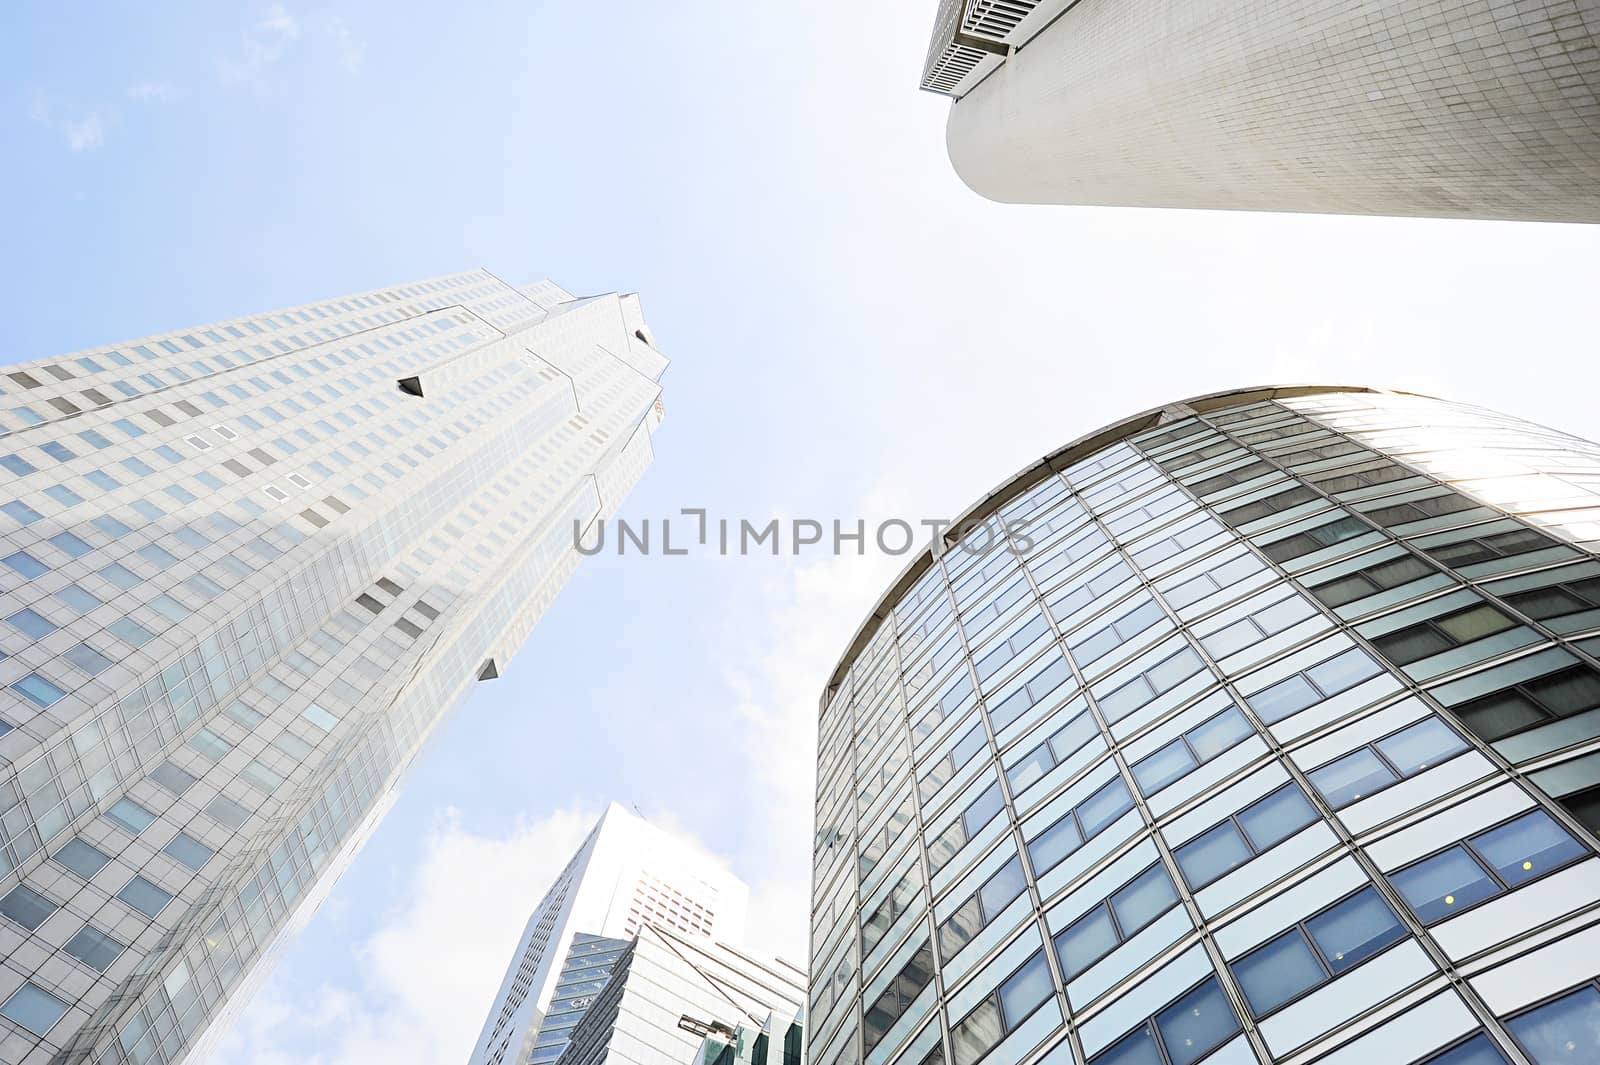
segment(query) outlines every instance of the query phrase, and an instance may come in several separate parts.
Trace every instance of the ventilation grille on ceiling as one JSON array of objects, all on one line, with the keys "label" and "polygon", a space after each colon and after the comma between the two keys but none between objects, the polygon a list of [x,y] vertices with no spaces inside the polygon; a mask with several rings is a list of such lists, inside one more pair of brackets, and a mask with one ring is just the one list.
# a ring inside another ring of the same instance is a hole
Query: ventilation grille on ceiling
[{"label": "ventilation grille on ceiling", "polygon": [[1039,6],[1036,0],[970,0],[962,22],[962,32],[1005,43],[1008,37],[1027,16]]},{"label": "ventilation grille on ceiling", "polygon": [[924,76],[923,88],[939,92],[954,93],[962,81],[968,77],[987,54],[974,48],[952,42],[945,47],[943,52],[929,67]]}]

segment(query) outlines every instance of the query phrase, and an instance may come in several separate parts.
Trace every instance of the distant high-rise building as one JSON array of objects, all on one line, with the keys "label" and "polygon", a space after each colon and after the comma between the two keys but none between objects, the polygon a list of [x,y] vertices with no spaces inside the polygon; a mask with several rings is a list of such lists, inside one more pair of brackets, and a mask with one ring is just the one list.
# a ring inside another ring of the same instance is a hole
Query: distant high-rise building
[{"label": "distant high-rise building", "polygon": [[962,180],[985,197],[1012,202],[1600,222],[1600,9],[1590,0],[1444,0],[1434,3],[1339,3],[1328,0],[1207,0],[1173,4],[1134,0],[941,0],[923,77],[922,88],[956,97],[946,129],[949,155]]},{"label": "distant high-rise building", "polygon": [[701,852],[612,803],[529,918],[469,1061],[473,1065],[548,1065],[559,1058],[594,994],[641,929],[650,924],[686,937],[736,939],[743,934],[749,895],[747,886]]},{"label": "distant high-rise building", "polygon": [[654,349],[634,296],[574,297],[547,282],[519,289],[479,270],[236,319],[0,369],[0,619],[0,1061],[116,1064],[182,1061],[219,1022],[285,929],[303,921],[384,813],[398,779],[433,728],[476,680],[498,676],[578,561],[573,529],[609,514],[649,464],[666,360]]},{"label": "distant high-rise building", "polygon": [[[676,933],[648,924],[627,944],[615,962],[615,970],[573,1028],[556,1065],[733,1065],[735,1060],[754,1061],[754,1065],[799,1065],[802,1051],[805,972],[781,960],[761,960],[723,943]],[[750,1054],[740,1060],[737,1051],[742,1044]]]},{"label": "distant high-rise building", "polygon": [[808,1054],[811,1065],[1196,1065],[1575,1065],[1600,1059],[1600,444],[1472,406],[1371,389],[1298,387],[1218,393],[1140,414],[1084,436],[995,487],[886,591],[825,685],[820,720]]}]

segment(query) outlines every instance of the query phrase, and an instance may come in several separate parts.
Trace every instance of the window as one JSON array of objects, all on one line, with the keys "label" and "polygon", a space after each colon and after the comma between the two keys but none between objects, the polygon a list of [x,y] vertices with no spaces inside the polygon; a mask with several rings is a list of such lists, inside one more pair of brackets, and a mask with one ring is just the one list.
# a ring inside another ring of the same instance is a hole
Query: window
[{"label": "window", "polygon": [[1315,491],[1305,486],[1297,485],[1255,501],[1242,504],[1219,512],[1218,517],[1229,525],[1236,528],[1244,524],[1276,514],[1300,504],[1320,498]]},{"label": "window", "polygon": [[0,900],[0,914],[31,932],[37,929],[58,908],[57,904],[24,884],[19,884]]},{"label": "window", "polygon": [[1270,560],[1282,564],[1372,531],[1370,527],[1355,517],[1348,515],[1261,546],[1260,550]]},{"label": "window", "polygon": [[1535,809],[1503,825],[1490,829],[1388,875],[1390,880],[1420,920],[1427,924],[1444,919],[1470,906],[1586,857],[1589,852],[1544,811]]},{"label": "window", "polygon": [[1517,622],[1487,603],[1478,603],[1372,639],[1373,646],[1393,664],[1403,666],[1516,627]]},{"label": "window", "polygon": [[175,794],[182,795],[197,779],[191,774],[167,760],[153,769],[149,775],[150,779]]},{"label": "window", "polygon": [[57,626],[33,610],[25,608],[6,618],[7,623],[27,635],[35,639],[42,639],[57,630]]},{"label": "window", "polygon": [[24,982],[0,1007],[0,1014],[36,1035],[42,1038],[67,1011],[66,1003],[30,982]]},{"label": "window", "polygon": [[1068,927],[1057,933],[1053,940],[1064,978],[1069,982],[1149,925],[1178,903],[1178,894],[1164,866],[1157,862]]},{"label": "window", "polygon": [[1284,679],[1248,697],[1248,703],[1266,724],[1276,723],[1317,703],[1341,693],[1383,672],[1382,668],[1360,649],[1351,648],[1325,661]]},{"label": "window", "polygon": [[49,542],[71,558],[79,558],[89,553],[92,549],[89,544],[71,532],[63,532],[49,538]]},{"label": "window", "polygon": [[1593,1060],[1596,1036],[1600,1031],[1600,992],[1594,984],[1590,984],[1509,1019],[1506,1024],[1531,1060],[1540,1065],[1574,1065]]},{"label": "window", "polygon": [[1087,668],[1095,662],[1151,627],[1167,619],[1164,611],[1153,600],[1146,598],[1143,602],[1107,624],[1092,631],[1079,633],[1069,639],[1069,649],[1080,667]]},{"label": "window", "polygon": [[1239,1032],[1240,1026],[1237,1015],[1218,985],[1215,976],[1211,976],[1105,1051],[1091,1059],[1091,1065],[1190,1065]]},{"label": "window", "polygon": [[935,761],[919,780],[919,797],[924,804],[969,763],[980,755],[989,752],[988,739],[981,720],[957,740],[949,752]]},{"label": "window", "polygon": [[974,1065],[1052,996],[1055,988],[1042,950],[1035,954],[951,1029],[951,1048],[955,1065]]},{"label": "window", "polygon": [[1561,546],[1556,541],[1534,530],[1525,528],[1514,528],[1450,543],[1427,546],[1425,541],[1418,543],[1418,547],[1440,564],[1456,568]]},{"label": "window", "polygon": [[1262,798],[1177,849],[1174,855],[1185,878],[1192,890],[1199,890],[1273,847],[1320,818],[1297,784],[1291,782]]},{"label": "window", "polygon": [[1036,876],[1040,876],[1058,864],[1104,828],[1108,826],[1133,806],[1132,798],[1121,778],[1117,777],[1108,782],[1028,843],[1027,849]]},{"label": "window", "polygon": [[108,819],[136,836],[154,822],[154,814],[131,799],[121,798],[104,814]]},{"label": "window", "polygon": [[1192,604],[1222,589],[1235,587],[1246,578],[1265,571],[1265,567],[1253,555],[1245,554],[1222,563],[1165,591],[1164,596],[1171,607],[1179,609]]},{"label": "window", "polygon": [[74,838],[52,855],[52,859],[73,872],[86,881],[91,879],[111,860],[108,856],[93,846],[78,838]]},{"label": "window", "polygon": [[41,708],[47,708],[64,697],[66,693],[55,684],[35,673],[30,673],[12,684],[13,689]]},{"label": "window", "polygon": [[1182,777],[1200,765],[1225,752],[1256,732],[1237,707],[1231,706],[1130,766],[1142,794],[1148,797]]},{"label": "window", "polygon": [[1009,726],[1035,707],[1043,704],[1073,679],[1071,669],[1063,656],[1057,652],[1049,656],[1050,661],[1048,665],[1034,673],[1024,685],[993,707],[989,715],[994,728],[998,731]]},{"label": "window", "polygon": [[12,569],[26,580],[31,580],[49,571],[49,568],[25,551],[18,551],[0,559],[0,562]]},{"label": "window", "polygon": [[938,935],[941,958],[947,962],[1026,890],[1026,882],[1021,869],[1020,858],[1015,857],[995,873],[939,926]]},{"label": "window", "polygon": [[113,664],[109,658],[87,643],[80,643],[65,651],[63,655],[70,663],[92,676],[97,674]]},{"label": "window", "polygon": [[876,1000],[866,1009],[863,1025],[865,1048],[869,1054],[928,985],[933,976],[933,956],[931,939],[917,951]]},{"label": "window", "polygon": [[1231,964],[1256,1018],[1262,1018],[1291,1000],[1340,975],[1407,936],[1399,919],[1371,885],[1319,912]]},{"label": "window", "polygon": [[1109,723],[1120,721],[1203,670],[1205,666],[1194,650],[1186,645],[1140,675],[1098,698],[1099,705]]},{"label": "window", "polygon": [[185,833],[179,832],[162,851],[164,853],[194,871],[200,871],[215,852],[211,849]]},{"label": "window", "polygon": [[1600,608],[1600,577],[1590,577],[1508,594],[1501,596],[1506,603],[1531,618],[1542,621]]},{"label": "window", "polygon": [[125,949],[125,945],[95,928],[85,925],[65,945],[63,949],[69,955],[102,974],[121,953]]},{"label": "window", "polygon": [[1451,711],[1467,728],[1480,738],[1491,742],[1559,718],[1567,717],[1600,706],[1600,675],[1584,665],[1575,665],[1566,669],[1529,680],[1497,692],[1454,707]]},{"label": "window", "polygon": [[1004,809],[1004,803],[999,785],[998,781],[981,794],[944,830],[927,846],[931,872],[937,873],[972,839]]},{"label": "window", "polygon": [[115,897],[147,917],[154,918],[172,901],[172,895],[142,876],[134,876]]},{"label": "window", "polygon": [[1007,770],[1007,780],[1015,796],[1083,748],[1086,744],[1100,735],[1098,727],[1089,711],[1085,708]]},{"label": "window", "polygon": [[24,502],[13,500],[0,506],[0,510],[23,526],[29,525],[40,519],[42,515]]},{"label": "window", "polygon": [[1342,808],[1402,780],[1427,770],[1467,749],[1467,744],[1439,718],[1429,717],[1381,740],[1352,752],[1308,773],[1311,782],[1334,810]]},{"label": "window", "polygon": [[1368,518],[1386,528],[1390,528],[1429,518],[1478,509],[1479,505],[1464,496],[1452,492],[1444,494],[1378,508],[1365,512]]},{"label": "window", "polygon": [[1200,642],[1214,657],[1219,659],[1254,646],[1264,639],[1280,633],[1318,613],[1315,607],[1297,594],[1291,593],[1222,628],[1200,638]]}]

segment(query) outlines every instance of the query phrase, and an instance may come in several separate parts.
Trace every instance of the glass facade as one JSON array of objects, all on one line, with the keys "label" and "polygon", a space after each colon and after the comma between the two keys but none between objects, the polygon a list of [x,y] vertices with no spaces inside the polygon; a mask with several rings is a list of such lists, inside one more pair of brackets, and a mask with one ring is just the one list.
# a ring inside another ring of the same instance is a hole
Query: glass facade
[{"label": "glass facade", "polygon": [[1133,417],[1065,447],[991,493],[893,584],[828,682],[820,712],[808,1040],[814,1065],[1172,1065],[1292,1062],[1541,1065],[1600,1057],[1600,857],[1600,561],[1600,446],[1478,407],[1366,389],[1288,388],[1213,394]]},{"label": "glass facade", "polygon": [[193,1056],[285,928],[308,915],[384,812],[397,780],[436,723],[476,680],[498,676],[577,562],[572,528],[608,514],[649,464],[663,369],[633,296],[573,297],[548,281],[516,289],[481,269],[0,369],[0,908],[0,1061],[165,1064]]}]

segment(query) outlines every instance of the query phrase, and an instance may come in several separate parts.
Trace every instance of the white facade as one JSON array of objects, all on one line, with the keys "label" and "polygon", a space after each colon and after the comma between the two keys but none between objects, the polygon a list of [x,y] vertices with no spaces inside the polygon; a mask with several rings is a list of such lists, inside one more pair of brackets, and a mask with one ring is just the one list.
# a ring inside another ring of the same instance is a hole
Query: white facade
[{"label": "white facade", "polygon": [[529,1060],[574,936],[580,934],[613,939],[632,939],[647,922],[695,938],[738,938],[743,932],[748,902],[748,887],[704,854],[612,803],[530,917],[470,1059],[471,1065],[524,1065]]},{"label": "white facade", "polygon": [[805,972],[781,960],[761,960],[722,943],[675,933],[651,924],[642,929],[616,965],[616,970],[576,1027],[558,1065],[689,1065],[698,1059],[704,1040],[698,1031],[679,1025],[683,1017],[728,1034],[745,1028],[747,1042],[766,1034],[768,1065],[799,1065]]},{"label": "white facade", "polygon": [[944,0],[939,9],[922,87],[957,97],[946,130],[950,157],[962,180],[985,197],[1008,202],[1494,218],[1600,222],[1600,9],[1590,0],[1439,0],[1433,3],[1333,3],[1326,0]]},{"label": "white facade", "polygon": [[547,282],[516,289],[479,270],[6,367],[0,377],[0,851],[0,1062],[180,1062],[218,1028],[285,929],[303,922],[386,809],[400,776],[439,720],[476,679],[498,676],[577,562],[573,529],[610,513],[649,462],[666,360],[653,348],[634,296],[576,298]]}]

